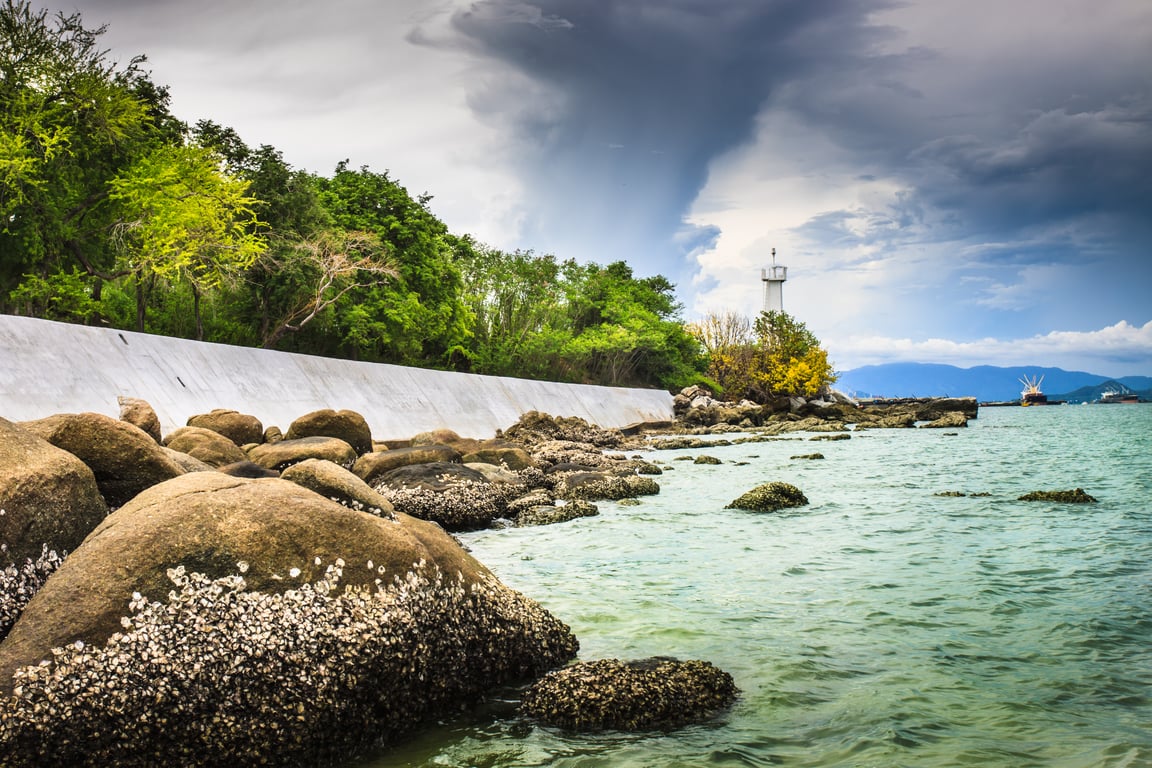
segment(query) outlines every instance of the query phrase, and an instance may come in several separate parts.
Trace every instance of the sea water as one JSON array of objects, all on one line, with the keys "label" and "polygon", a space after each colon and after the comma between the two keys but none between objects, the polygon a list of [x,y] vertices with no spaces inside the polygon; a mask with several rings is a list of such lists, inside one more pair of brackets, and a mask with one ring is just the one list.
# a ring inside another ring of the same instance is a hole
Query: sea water
[{"label": "sea water", "polygon": [[[600,502],[601,515],[556,526],[476,532],[461,538],[507,584],[531,596],[571,626],[581,643],[580,659],[668,656],[708,660],[732,674],[742,692],[735,706],[708,722],[668,732],[571,734],[518,719],[512,689],[476,712],[426,731],[415,740],[364,764],[373,768],[404,766],[786,766],[1147,768],[1152,758],[1152,404],[986,408],[966,429],[860,430],[841,442],[811,442],[808,434],[762,443],[645,454],[672,468],[659,477],[661,492],[636,507]],[[806,507],[770,515],[725,509],[726,503],[760,483],[777,480],[797,485],[811,501]],[[1079,487],[1099,500],[1085,505],[1017,501],[1024,492]],[[675,458],[704,454],[723,460],[721,465],[698,465]],[[824,460],[791,459],[817,451]]]}]

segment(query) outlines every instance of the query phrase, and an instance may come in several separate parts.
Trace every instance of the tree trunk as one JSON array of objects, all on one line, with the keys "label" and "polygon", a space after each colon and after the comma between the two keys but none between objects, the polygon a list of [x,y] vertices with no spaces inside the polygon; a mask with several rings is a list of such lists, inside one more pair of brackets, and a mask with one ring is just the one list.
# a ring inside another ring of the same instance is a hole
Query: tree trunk
[{"label": "tree trunk", "polygon": [[135,282],[137,306],[137,315],[136,330],[141,333],[145,332],[145,315],[146,311],[144,279],[142,274],[137,272]]},{"label": "tree trunk", "polygon": [[193,295],[194,312],[196,331],[196,339],[203,342],[204,330],[202,320],[200,304],[201,296],[201,292],[196,284],[192,283],[191,287]]}]

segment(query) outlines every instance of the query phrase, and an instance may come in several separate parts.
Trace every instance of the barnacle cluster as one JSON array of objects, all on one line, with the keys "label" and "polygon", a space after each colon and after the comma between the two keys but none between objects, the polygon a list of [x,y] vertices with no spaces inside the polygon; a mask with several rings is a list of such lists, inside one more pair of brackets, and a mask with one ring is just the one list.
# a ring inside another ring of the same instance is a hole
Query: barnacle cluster
[{"label": "barnacle cluster", "polygon": [[426,488],[399,488],[383,483],[377,485],[376,490],[391,502],[396,510],[418,518],[435,522],[450,531],[465,531],[486,527],[495,519],[504,515],[509,501],[525,492],[521,487],[498,483],[486,483],[462,480],[442,490],[434,490]]},{"label": "barnacle cluster", "polygon": [[530,686],[522,696],[520,712],[546,724],[572,730],[586,731],[607,729],[632,730],[670,728],[706,719],[734,702],[738,691],[731,676],[708,662],[696,660],[681,661],[667,656],[633,661],[605,659],[578,663],[549,673]]},{"label": "barnacle cluster", "polygon": [[535,411],[529,411],[521,416],[517,422],[497,435],[506,439],[515,440],[530,446],[551,440],[563,440],[591,444],[598,447],[617,448],[625,442],[624,435],[617,429],[604,429],[591,424],[579,417],[555,417]]},{"label": "barnacle cluster", "polygon": [[16,672],[13,695],[0,702],[0,762],[1,766],[316,765],[339,763],[392,742],[424,720],[468,704],[491,687],[536,675],[574,657],[578,644],[568,628],[535,603],[490,578],[470,585],[421,562],[405,575],[388,581],[381,572],[376,588],[338,589],[341,576],[348,566],[338,559],[321,579],[278,594],[246,591],[242,575],[214,579],[179,568],[168,571],[175,587],[163,603],[134,594],[121,631],[99,647],[78,643],[53,650],[51,659]]},{"label": "barnacle cluster", "polygon": [[[19,617],[25,606],[49,577],[63,563],[63,558],[44,544],[40,555],[35,561],[28,557],[20,567],[13,563],[0,571],[0,641],[4,638]],[[0,544],[0,557],[7,557],[7,545]]]},{"label": "barnacle cluster", "polygon": [[582,473],[573,473],[564,477],[557,483],[556,490],[558,496],[568,499],[581,499],[590,501],[601,500],[615,500],[659,493],[659,485],[649,477],[635,475],[623,476],[608,476],[587,481],[576,482]]}]

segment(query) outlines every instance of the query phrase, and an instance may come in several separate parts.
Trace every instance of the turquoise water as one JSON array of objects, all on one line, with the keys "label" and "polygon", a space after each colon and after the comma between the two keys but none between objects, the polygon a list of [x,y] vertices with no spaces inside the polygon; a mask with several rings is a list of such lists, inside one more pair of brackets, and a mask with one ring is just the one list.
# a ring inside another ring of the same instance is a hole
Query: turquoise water
[{"label": "turquoise water", "polygon": [[[434,729],[366,766],[795,766],[1147,768],[1152,761],[1152,405],[984,409],[968,429],[868,431],[839,442],[786,441],[651,454],[674,468],[658,478],[663,490],[634,508],[601,503],[601,516],[548,527],[477,532],[464,537],[474,554],[511,586],[533,597],[573,627],[582,644],[581,659],[661,655],[705,659],[732,673],[743,693],[737,704],[713,722],[668,733],[572,735],[527,724],[515,717],[513,693],[477,713]],[[810,507],[766,516],[722,508],[740,493],[770,479],[794,483],[809,496]],[[1015,501],[1024,492],[1082,487],[1100,502],[1083,506]],[[703,452],[725,461],[717,467],[670,459]],[[953,490],[992,496],[948,498],[933,494]],[[792,454],[824,453],[824,461],[790,460]]]}]

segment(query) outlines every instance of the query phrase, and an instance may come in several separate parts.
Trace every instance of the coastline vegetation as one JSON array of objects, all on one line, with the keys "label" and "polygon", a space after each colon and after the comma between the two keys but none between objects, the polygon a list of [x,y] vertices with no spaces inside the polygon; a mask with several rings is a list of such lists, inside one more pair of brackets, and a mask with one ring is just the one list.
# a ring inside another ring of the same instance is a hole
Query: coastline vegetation
[{"label": "coastline vegetation", "polygon": [[672,283],[662,276],[637,277],[626,263],[586,264],[541,253],[498,250],[451,231],[430,210],[431,195],[412,195],[388,173],[340,162],[329,177],[293,168],[273,145],[249,146],[233,129],[205,119],[189,126],[169,112],[169,89],[152,81],[142,55],[119,65],[98,45],[105,28],[87,29],[78,13],[51,15],[23,0],[4,0],[0,8],[0,312],[316,355],[530,378],[676,390],[698,382],[734,398],[783,393],[814,395],[834,379],[826,355],[804,326],[781,312],[742,323],[732,343],[716,344],[707,324],[685,325]]}]

